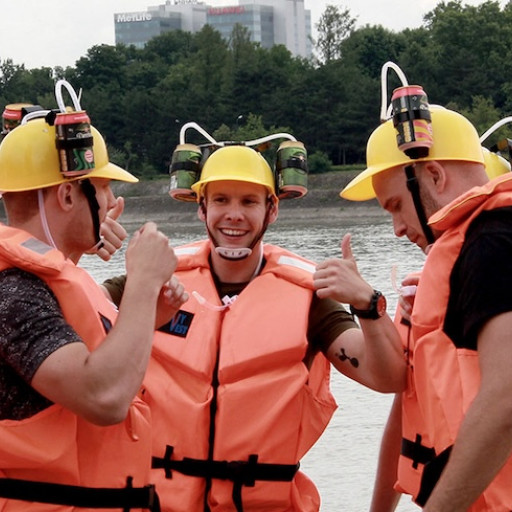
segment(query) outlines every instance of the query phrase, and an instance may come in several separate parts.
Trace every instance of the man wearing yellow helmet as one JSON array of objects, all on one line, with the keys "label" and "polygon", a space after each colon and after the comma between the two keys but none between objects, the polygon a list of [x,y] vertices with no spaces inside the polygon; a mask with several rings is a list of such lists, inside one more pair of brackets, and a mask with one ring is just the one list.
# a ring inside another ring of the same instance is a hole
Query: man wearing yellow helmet
[{"label": "man wearing yellow helmet", "polygon": [[[340,196],[352,200],[376,199],[391,215],[396,236],[406,236],[428,255],[417,288],[408,331],[408,388],[402,395],[402,429],[394,430],[396,438],[402,437],[398,466],[396,489],[410,495],[426,511],[512,511],[512,443],[510,390],[512,381],[509,364],[512,359],[512,346],[510,342],[512,301],[508,296],[510,257],[512,253],[512,177],[509,172],[489,182],[485,167],[496,165],[496,159],[482,151],[476,129],[462,116],[447,109],[431,108],[433,143],[426,156],[413,160],[399,150],[392,120],[385,122],[372,133],[367,146],[367,169],[345,187]],[[393,511],[397,501],[374,496],[372,511]]]},{"label": "man wearing yellow helmet", "polygon": [[[175,249],[179,260],[176,275],[192,297],[156,338],[143,396],[150,403],[154,425],[153,474],[164,510],[176,512],[283,510],[298,512],[317,512],[321,500],[312,482],[298,470],[300,460],[321,435],[337,405],[329,390],[330,361],[343,374],[372,388],[389,392],[404,387],[404,366],[398,335],[385,311],[384,299],[359,276],[346,243],[345,284],[337,300],[351,302],[365,310],[374,295],[378,301],[362,322],[362,332],[340,303],[315,296],[313,285],[314,264],[282,248],[262,242],[266,228],[278,218],[278,202],[274,174],[265,159],[253,149],[239,144],[218,148],[206,159],[199,180],[192,187],[199,203],[198,216],[205,223],[208,239]],[[114,296],[116,282],[106,283]],[[326,288],[330,277],[324,276]]]},{"label": "man wearing yellow helmet", "polygon": [[19,126],[5,137],[0,146],[0,185],[9,224],[0,226],[0,506],[4,510],[49,510],[47,503],[54,503],[52,510],[70,510],[75,507],[112,508],[150,508],[156,503],[153,488],[149,486],[150,448],[150,421],[148,408],[137,396],[151,350],[157,302],[161,289],[170,278],[176,265],[176,258],[165,236],[150,222],[133,235],[126,252],[127,280],[125,296],[118,312],[89,275],[76,264],[81,255],[97,241],[97,225],[116,202],[109,185],[111,180],[135,182],[135,177],[109,161],[104,139],[94,127],[90,127],[92,137],[88,169],[69,178],[62,174],[54,126],[44,119],[35,119]]}]

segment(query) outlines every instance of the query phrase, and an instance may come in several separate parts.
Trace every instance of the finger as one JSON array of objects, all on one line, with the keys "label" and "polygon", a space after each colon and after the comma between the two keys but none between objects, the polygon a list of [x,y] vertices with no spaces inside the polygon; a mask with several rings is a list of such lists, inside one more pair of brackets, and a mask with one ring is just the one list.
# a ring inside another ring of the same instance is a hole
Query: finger
[{"label": "finger", "polygon": [[107,219],[101,226],[100,233],[103,239],[109,241],[119,249],[122,245],[123,241],[127,238],[127,233],[123,226],[122,226],[116,221],[111,219]]},{"label": "finger", "polygon": [[327,268],[327,260],[326,260],[322,262],[318,263],[315,269],[315,274],[324,269]]},{"label": "finger", "polygon": [[180,282],[172,288],[168,288],[164,293],[164,296],[168,304],[173,305],[178,304],[182,304],[188,300],[189,296],[184,287]]},{"label": "finger", "polygon": [[404,278],[402,282],[402,286],[417,285],[419,282],[419,277],[421,277],[417,274],[410,274]]},{"label": "finger", "polygon": [[353,255],[351,245],[351,235],[352,234],[349,233],[345,234],[341,242],[341,246],[342,258],[345,259],[352,259]]},{"label": "finger", "polygon": [[124,210],[124,197],[120,196],[116,198],[116,205],[107,212],[107,215],[110,219],[117,220],[120,216]]},{"label": "finger", "polygon": [[315,293],[319,299],[329,298],[329,290],[326,288],[318,288]]},{"label": "finger", "polygon": [[325,260],[317,265],[315,269],[315,274],[317,274],[321,273],[321,275],[326,275],[326,273],[330,270],[332,270],[338,266],[339,262],[339,258],[331,258],[326,260]]},{"label": "finger", "polygon": [[112,255],[116,253],[118,249],[122,246],[122,244],[119,240],[115,240],[103,238],[103,244],[101,248],[98,250],[104,251]]},{"label": "finger", "polygon": [[134,231],[134,232],[130,240],[130,244],[135,244],[139,240],[141,236],[141,232],[142,228],[139,229]]},{"label": "finger", "polygon": [[136,231],[140,233],[140,234],[145,233],[157,232],[157,227],[156,223],[152,222],[147,222],[138,230]]},{"label": "finger", "polygon": [[97,250],[96,255],[100,257],[103,261],[110,261],[112,254],[113,253],[111,253],[103,247],[101,249]]},{"label": "finger", "polygon": [[180,281],[178,280],[176,276],[173,275],[165,284],[164,287],[167,290],[174,291],[180,285]]}]

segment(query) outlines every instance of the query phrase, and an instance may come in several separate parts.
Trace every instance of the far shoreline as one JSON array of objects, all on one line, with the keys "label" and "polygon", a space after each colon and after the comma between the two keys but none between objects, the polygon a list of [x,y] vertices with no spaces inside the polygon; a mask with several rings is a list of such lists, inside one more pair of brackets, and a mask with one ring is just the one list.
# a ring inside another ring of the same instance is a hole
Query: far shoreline
[{"label": "far shoreline", "polygon": [[[358,224],[372,222],[387,218],[386,212],[380,208],[376,200],[360,202],[347,201],[339,196],[340,190],[360,171],[332,171],[327,173],[308,176],[308,192],[303,198],[280,201],[278,223],[283,226],[332,226],[340,223],[347,224],[354,223]],[[115,195],[124,197],[125,207],[120,222],[130,225],[139,225],[149,221],[166,224],[179,224],[184,227],[198,225],[197,204],[173,200],[169,195],[169,178],[164,176],[155,180],[142,180],[136,183],[112,182],[112,188]],[[0,209],[0,221],[6,222],[6,216],[2,205]]]},{"label": "far shoreline", "polygon": [[[282,200],[279,205],[279,224],[318,225],[331,225],[341,222],[367,222],[388,217],[381,207],[376,200],[360,202],[349,201],[341,198],[338,193],[359,172],[339,171],[334,171],[328,173],[308,176],[308,193],[300,199]],[[115,182],[112,187],[116,195],[123,196],[125,200],[125,210],[121,219],[128,223],[139,223],[148,221],[186,224],[198,222],[196,204],[174,200],[169,195],[169,178],[163,178],[157,180],[143,181],[133,184]]]}]

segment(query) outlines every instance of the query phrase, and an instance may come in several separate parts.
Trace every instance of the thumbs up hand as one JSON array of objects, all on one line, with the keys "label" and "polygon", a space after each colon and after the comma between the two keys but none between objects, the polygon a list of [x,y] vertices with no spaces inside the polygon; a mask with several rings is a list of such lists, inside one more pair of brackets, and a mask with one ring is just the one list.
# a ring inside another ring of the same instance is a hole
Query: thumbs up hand
[{"label": "thumbs up hand", "polygon": [[114,253],[120,249],[124,241],[127,237],[127,233],[123,226],[118,221],[124,209],[124,199],[121,197],[116,197],[116,205],[111,209],[108,212],[100,227],[101,242],[97,244],[86,253],[89,254],[97,254],[103,261],[109,261]]},{"label": "thumbs up hand", "polygon": [[346,234],[341,241],[341,258],[334,258],[328,259],[318,265],[313,276],[313,280],[316,293],[319,298],[330,298],[342,303],[351,304],[355,307],[361,309],[366,309],[369,305],[373,292],[373,288],[361,277],[352,251],[350,234]]}]

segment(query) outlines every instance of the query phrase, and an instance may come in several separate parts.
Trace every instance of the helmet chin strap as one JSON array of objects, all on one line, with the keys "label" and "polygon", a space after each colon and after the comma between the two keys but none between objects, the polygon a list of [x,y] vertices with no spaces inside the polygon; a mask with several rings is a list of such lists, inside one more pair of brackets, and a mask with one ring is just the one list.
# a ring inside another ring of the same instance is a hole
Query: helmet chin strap
[{"label": "helmet chin strap", "polygon": [[39,214],[44,233],[50,245],[56,249],[58,249],[52,237],[47,218],[44,204],[43,189],[37,189],[38,197],[38,202]]},{"label": "helmet chin strap", "polygon": [[433,244],[435,242],[435,238],[430,227],[421,201],[419,189],[419,183],[415,174],[414,165],[407,165],[405,168],[405,172],[407,180],[407,187],[411,194],[419,221],[425,236],[429,245]]},{"label": "helmet chin strap", "polygon": [[[215,249],[216,253],[223,258],[231,260],[240,260],[246,258],[252,254],[252,249],[248,247],[249,248],[230,248],[218,246],[216,244]],[[216,243],[214,240],[214,246]],[[212,240],[214,238],[210,237]]]},{"label": "helmet chin strap", "polygon": [[205,218],[205,223],[208,235],[214,246],[216,253],[223,258],[234,261],[242,260],[248,257],[252,254],[252,250],[262,238],[268,227],[269,223],[269,215],[274,203],[274,200],[271,196],[268,201],[268,205],[262,229],[254,239],[252,243],[248,247],[242,248],[233,248],[223,247],[219,245],[210,230],[206,221],[207,217],[206,208],[202,199],[200,205]]},{"label": "helmet chin strap", "polygon": [[93,223],[94,234],[95,238],[95,246],[101,243],[100,229],[101,225],[99,217],[99,211],[100,207],[96,197],[96,190],[94,186],[88,178],[79,181],[82,190],[88,202],[91,215]]}]

